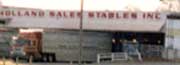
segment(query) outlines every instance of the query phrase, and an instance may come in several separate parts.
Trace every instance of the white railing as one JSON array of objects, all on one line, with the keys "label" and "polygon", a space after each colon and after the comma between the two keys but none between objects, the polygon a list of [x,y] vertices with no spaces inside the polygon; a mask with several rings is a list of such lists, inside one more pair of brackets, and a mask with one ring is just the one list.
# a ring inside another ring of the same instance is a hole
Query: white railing
[{"label": "white railing", "polygon": [[109,53],[105,53],[97,54],[97,63],[100,63],[102,61],[100,60],[107,59],[111,61],[122,61],[132,59],[131,55],[137,55],[137,57],[139,61],[143,61],[142,58],[141,54],[137,49],[136,52],[137,53],[129,54],[125,52]]},{"label": "white railing", "polygon": [[98,54],[97,57],[97,63],[100,63],[102,61],[100,60],[106,59],[110,59],[110,61],[121,60],[128,60],[128,54],[124,52],[119,52],[121,53],[106,53]]},{"label": "white railing", "polygon": [[112,53],[112,61],[117,60],[128,60],[128,54],[126,53]]}]

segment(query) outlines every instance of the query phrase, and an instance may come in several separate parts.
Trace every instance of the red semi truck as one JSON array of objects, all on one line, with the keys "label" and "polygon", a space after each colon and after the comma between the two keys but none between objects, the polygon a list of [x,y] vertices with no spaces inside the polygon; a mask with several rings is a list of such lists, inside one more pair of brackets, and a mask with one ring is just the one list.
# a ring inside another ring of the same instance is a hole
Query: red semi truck
[{"label": "red semi truck", "polygon": [[43,52],[42,49],[42,32],[36,31],[26,32],[22,32],[22,31],[18,33],[18,35],[13,37],[13,43],[11,45],[12,49],[10,53],[11,53],[11,57],[14,59],[17,57],[21,58],[19,59],[24,59],[29,60],[30,56],[34,57],[33,58],[33,61],[38,61],[51,62],[55,62],[56,60],[56,58],[55,53],[47,52]]}]

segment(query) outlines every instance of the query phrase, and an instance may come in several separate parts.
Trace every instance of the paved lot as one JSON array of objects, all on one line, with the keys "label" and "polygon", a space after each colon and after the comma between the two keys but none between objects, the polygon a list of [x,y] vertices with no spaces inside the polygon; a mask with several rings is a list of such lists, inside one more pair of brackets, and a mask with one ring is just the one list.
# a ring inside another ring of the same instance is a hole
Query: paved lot
[{"label": "paved lot", "polygon": [[[180,63],[175,62],[177,63],[173,62],[112,62],[114,63],[108,62],[102,62],[104,63],[96,64],[98,63],[86,64],[81,64],[84,65],[180,65]],[[6,65],[78,65],[78,64],[64,63],[31,63],[33,64],[25,63],[20,63],[16,64],[16,63],[12,61],[8,61],[8,59],[5,64]],[[4,65],[2,61],[0,61],[0,65]]]},{"label": "paved lot", "polygon": [[[84,65],[180,65],[180,63],[166,62],[149,62],[137,63],[133,62],[127,63],[122,62],[124,63],[106,63],[96,64],[98,63],[90,64],[81,64]],[[31,64],[25,63],[20,63],[17,65],[77,65],[79,64],[75,64],[61,63],[35,63]],[[16,65],[16,63],[6,63],[6,65]],[[2,63],[1,65],[3,65]]]},{"label": "paved lot", "polygon": [[180,65],[180,63],[176,63],[164,62],[145,62],[143,63],[112,63],[114,64],[110,63],[104,64],[99,64],[102,65]]},{"label": "paved lot", "polygon": [[[177,63],[119,63],[113,64],[115,63],[111,64],[113,63],[110,63],[106,64],[81,64],[84,65],[180,65],[180,62],[179,64]],[[31,65],[79,65],[77,64],[69,64],[55,63],[35,63]],[[18,64],[21,65],[30,65],[28,64]]]}]

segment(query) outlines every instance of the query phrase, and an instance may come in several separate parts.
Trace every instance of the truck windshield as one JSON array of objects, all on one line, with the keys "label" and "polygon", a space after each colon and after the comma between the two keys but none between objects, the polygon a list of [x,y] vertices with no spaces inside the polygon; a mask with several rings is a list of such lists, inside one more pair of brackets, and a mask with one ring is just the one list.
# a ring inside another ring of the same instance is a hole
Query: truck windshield
[{"label": "truck windshield", "polygon": [[17,42],[14,44],[17,44],[21,46],[21,45],[30,44],[30,40],[24,39],[20,39],[20,38],[14,41]]}]

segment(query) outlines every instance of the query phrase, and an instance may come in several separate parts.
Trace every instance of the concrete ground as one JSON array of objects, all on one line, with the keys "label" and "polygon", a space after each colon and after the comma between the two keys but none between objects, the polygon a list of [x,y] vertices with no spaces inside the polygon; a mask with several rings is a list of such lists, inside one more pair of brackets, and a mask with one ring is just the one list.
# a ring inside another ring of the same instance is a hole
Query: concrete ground
[{"label": "concrete ground", "polygon": [[[98,63],[86,64],[81,64],[84,65],[180,65],[180,63],[174,62],[119,62],[111,63],[105,62],[107,63],[103,63],[97,64]],[[0,61],[0,65],[80,65],[78,64],[64,63],[31,63],[33,64],[25,63],[20,63],[16,64],[15,62],[8,61],[7,60],[5,64],[4,64],[1,62]]]},{"label": "concrete ground", "polygon": [[[152,62],[147,62],[143,63],[107,63],[95,64],[97,63],[93,64],[81,64],[84,65],[180,65],[180,63],[174,63],[160,62],[154,62],[156,63]],[[79,65],[77,64],[70,64],[56,63],[34,63],[32,65]],[[27,63],[23,64],[18,64],[21,65],[29,65],[31,64],[25,64]]]},{"label": "concrete ground", "polygon": [[[84,64],[80,64],[83,65],[180,65],[180,62],[170,61],[146,61],[142,62],[134,61],[117,61],[115,62],[102,62],[98,64],[98,63]],[[2,59],[1,61],[0,59],[0,65],[80,65],[76,63],[43,63],[37,62],[39,63],[33,63],[31,64],[27,62],[21,62],[17,63],[11,60],[5,60],[5,64]]]}]

